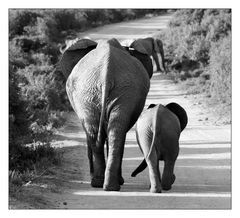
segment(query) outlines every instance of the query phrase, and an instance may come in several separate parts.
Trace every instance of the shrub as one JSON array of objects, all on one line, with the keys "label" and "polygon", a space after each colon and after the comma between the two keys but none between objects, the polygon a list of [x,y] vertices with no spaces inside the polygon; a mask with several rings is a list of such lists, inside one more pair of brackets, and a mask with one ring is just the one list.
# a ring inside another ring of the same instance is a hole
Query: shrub
[{"label": "shrub", "polygon": [[187,85],[189,92],[193,94],[204,94],[209,99],[206,101],[210,104],[215,104],[219,105],[220,110],[219,114],[228,114],[229,107],[231,104],[231,9],[185,9],[176,11],[174,17],[170,23],[168,28],[161,33],[158,37],[164,42],[164,50],[168,65],[173,72],[175,82],[176,81],[186,81],[182,83]]},{"label": "shrub", "polygon": [[9,143],[11,144],[16,138],[27,134],[28,132],[29,121],[28,120],[28,114],[26,111],[27,104],[26,103],[22,98],[20,89],[18,86],[18,75],[14,72],[12,64],[11,63],[9,67],[11,72],[9,76],[9,134]]},{"label": "shrub", "polygon": [[207,33],[206,36],[207,40],[213,41],[213,42],[217,41],[222,38],[227,36],[231,31],[231,13],[226,13],[225,10],[222,10],[220,9],[218,14],[213,14],[207,15],[210,13],[207,11],[206,10],[205,14],[204,18],[201,23],[201,26],[203,30]]},{"label": "shrub", "polygon": [[11,146],[10,149],[9,153],[11,154],[9,160],[9,170],[11,171],[15,170],[17,172],[23,173],[27,171],[31,171],[36,170],[36,164],[42,163],[42,166],[38,166],[37,168],[46,168],[50,166],[48,165],[55,164],[61,163],[58,155],[56,152],[56,149],[55,149],[48,144],[40,145],[32,145],[27,147],[19,144],[14,145],[16,146]]},{"label": "shrub", "polygon": [[48,17],[49,15],[51,16],[51,20],[54,20],[55,23],[53,24],[57,27],[55,27],[59,32],[68,30],[73,29],[79,30],[85,28],[86,24],[86,18],[84,17],[85,13],[83,10],[75,9],[57,9],[53,10],[48,10]]},{"label": "shrub", "polygon": [[10,9],[9,12],[9,34],[10,38],[14,37],[16,35],[22,35],[27,32],[26,31],[25,27],[26,27],[35,23],[38,16],[39,16],[38,13],[35,12],[35,10],[19,9]]},{"label": "shrub", "polygon": [[211,76],[211,93],[214,98],[219,101],[230,104],[231,102],[231,35],[229,35],[229,36],[222,39],[217,42],[212,44],[210,52],[210,60],[209,69]]}]

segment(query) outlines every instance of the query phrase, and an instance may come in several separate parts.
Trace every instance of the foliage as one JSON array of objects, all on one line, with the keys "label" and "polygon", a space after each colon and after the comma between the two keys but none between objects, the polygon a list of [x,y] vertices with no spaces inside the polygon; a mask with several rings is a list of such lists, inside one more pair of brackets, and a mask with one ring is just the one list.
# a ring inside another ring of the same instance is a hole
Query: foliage
[{"label": "foliage", "polygon": [[199,84],[205,88],[202,89],[208,96],[210,95],[213,101],[224,102],[230,104],[231,98],[231,27],[231,9],[181,9],[176,11],[174,17],[169,24],[169,28],[162,32],[159,37],[163,41],[165,54],[169,68],[175,72],[175,77],[181,80],[186,80],[190,78],[199,77],[199,80],[191,80],[196,82],[196,91],[199,90]]},{"label": "foliage", "polygon": [[209,71],[211,75],[211,85],[210,90],[212,94],[216,99],[222,103],[226,103],[231,104],[231,34],[227,37],[223,38],[220,40],[212,44],[210,52],[210,58]]}]

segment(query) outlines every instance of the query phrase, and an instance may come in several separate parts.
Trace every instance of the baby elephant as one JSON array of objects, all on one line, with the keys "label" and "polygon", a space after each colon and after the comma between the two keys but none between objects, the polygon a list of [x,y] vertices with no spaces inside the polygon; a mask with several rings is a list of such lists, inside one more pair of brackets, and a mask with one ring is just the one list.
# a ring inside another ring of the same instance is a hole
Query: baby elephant
[{"label": "baby elephant", "polygon": [[[151,104],[146,111],[142,113],[137,122],[136,127],[136,131],[137,141],[145,159],[142,162],[134,171],[131,176],[134,177],[148,166],[149,170],[149,174],[151,186],[150,192],[156,193],[160,193],[162,189],[165,190],[170,190],[172,185],[175,180],[174,169],[174,165],[178,155],[179,151],[179,139],[181,131],[186,127],[188,120],[187,113],[181,106],[176,103],[171,103],[164,106],[160,104],[157,105]],[[163,174],[161,179],[159,168],[159,160],[164,160],[164,167]]]}]

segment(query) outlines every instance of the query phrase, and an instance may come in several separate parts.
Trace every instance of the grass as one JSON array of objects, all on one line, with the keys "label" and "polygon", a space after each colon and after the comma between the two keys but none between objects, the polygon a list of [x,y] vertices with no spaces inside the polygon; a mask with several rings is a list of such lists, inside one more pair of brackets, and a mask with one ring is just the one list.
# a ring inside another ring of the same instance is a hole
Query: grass
[{"label": "grass", "polygon": [[[20,202],[33,205],[32,198],[36,199],[36,204],[39,204],[39,202],[45,202],[45,200],[40,200],[42,199],[41,195],[35,194],[28,189],[34,189],[34,185],[41,189],[45,187],[38,183],[43,178],[52,174],[52,170],[57,166],[61,166],[62,161],[63,157],[63,150],[57,149],[45,145],[39,145],[37,146],[19,146],[15,151],[11,153],[10,161],[9,180],[9,195],[10,199],[9,206],[13,207],[12,205]],[[13,156],[17,153],[18,155]]]}]

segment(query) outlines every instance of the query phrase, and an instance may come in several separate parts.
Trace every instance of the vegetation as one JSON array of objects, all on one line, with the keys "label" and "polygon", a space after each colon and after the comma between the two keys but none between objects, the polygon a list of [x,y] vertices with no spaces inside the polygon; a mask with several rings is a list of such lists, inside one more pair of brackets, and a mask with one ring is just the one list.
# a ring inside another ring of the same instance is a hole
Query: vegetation
[{"label": "vegetation", "polygon": [[63,113],[71,109],[65,93],[65,77],[55,69],[60,56],[59,47],[64,42],[67,37],[75,38],[78,32],[87,30],[86,29],[109,23],[138,18],[150,13],[161,13],[165,10],[143,9],[103,9],[99,10],[93,9],[9,9],[9,166],[10,192],[14,185],[20,185],[28,181],[51,165],[60,163],[61,157],[58,151],[50,146],[51,139],[54,129],[62,125],[64,121]]},{"label": "vegetation", "polygon": [[169,28],[159,36],[164,44],[164,50],[166,54],[166,60],[171,71],[174,71],[174,77],[176,81],[182,81],[190,87],[189,91],[196,94],[201,93],[208,97],[208,102],[211,104],[216,104],[221,107],[222,104],[226,104],[228,111],[231,104],[231,9],[182,9],[175,12],[174,17],[169,24]]}]

